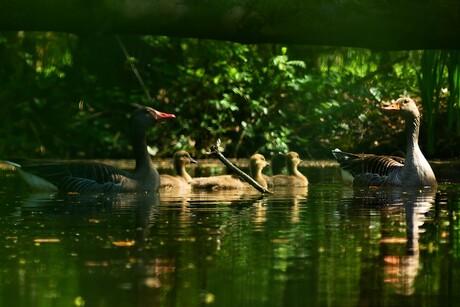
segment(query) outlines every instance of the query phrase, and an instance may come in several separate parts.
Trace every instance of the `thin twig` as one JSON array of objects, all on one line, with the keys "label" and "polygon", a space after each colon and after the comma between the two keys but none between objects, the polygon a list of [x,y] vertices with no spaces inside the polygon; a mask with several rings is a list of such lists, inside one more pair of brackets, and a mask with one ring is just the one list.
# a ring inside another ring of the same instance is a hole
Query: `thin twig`
[{"label": "thin twig", "polygon": [[144,91],[147,98],[150,103],[152,100],[150,93],[148,89],[133,62],[123,43],[118,35],[116,35],[116,38],[119,45],[121,49],[132,69],[136,77]]}]

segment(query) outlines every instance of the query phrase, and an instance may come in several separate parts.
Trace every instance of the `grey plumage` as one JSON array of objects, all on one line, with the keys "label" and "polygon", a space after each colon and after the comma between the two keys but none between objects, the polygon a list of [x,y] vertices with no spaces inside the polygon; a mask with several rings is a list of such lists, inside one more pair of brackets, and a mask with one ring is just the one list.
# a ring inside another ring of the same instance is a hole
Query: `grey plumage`
[{"label": "grey plumage", "polygon": [[129,191],[156,191],[160,184],[159,174],[153,165],[148,154],[145,136],[146,130],[160,121],[175,118],[173,114],[163,113],[148,107],[141,107],[134,112],[132,118],[132,143],[136,165],[134,172],[128,172],[115,167],[99,163],[89,162],[58,162],[48,161],[44,162],[10,161],[4,161],[15,167],[28,184],[35,188],[40,189],[56,190],[60,192],[69,193],[73,192],[80,193],[128,192]]},{"label": "grey plumage", "polygon": [[403,167],[405,159],[401,157],[393,156],[381,156],[370,154],[355,154],[351,153],[343,152],[338,149],[332,151],[333,155],[339,163],[342,169],[347,171],[354,176],[365,173],[370,173],[377,174],[381,176],[386,176],[392,172],[402,167]]},{"label": "grey plumage", "polygon": [[389,104],[384,105],[383,109],[401,112],[405,119],[407,140],[406,157],[404,158],[392,156],[380,156],[369,154],[354,154],[342,152],[338,149],[333,150],[332,153],[340,165],[344,181],[352,182],[354,187],[373,186],[379,186],[415,187],[419,188],[426,187],[437,187],[436,179],[431,167],[423,155],[418,144],[419,129],[420,123],[420,114],[414,101],[409,98],[401,98]]}]

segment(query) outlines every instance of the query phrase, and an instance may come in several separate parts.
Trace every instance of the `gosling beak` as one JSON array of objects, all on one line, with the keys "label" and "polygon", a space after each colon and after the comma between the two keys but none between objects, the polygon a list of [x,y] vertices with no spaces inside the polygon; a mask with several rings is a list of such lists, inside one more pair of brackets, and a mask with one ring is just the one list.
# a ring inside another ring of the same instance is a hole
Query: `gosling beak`
[{"label": "gosling beak", "polygon": [[197,164],[197,161],[192,158],[191,157],[189,162],[193,164]]}]

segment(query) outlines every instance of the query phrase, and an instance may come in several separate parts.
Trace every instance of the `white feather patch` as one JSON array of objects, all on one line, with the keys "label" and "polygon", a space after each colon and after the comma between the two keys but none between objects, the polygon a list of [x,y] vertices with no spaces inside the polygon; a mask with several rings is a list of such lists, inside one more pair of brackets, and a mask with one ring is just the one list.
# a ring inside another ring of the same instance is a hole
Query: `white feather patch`
[{"label": "white feather patch", "polygon": [[18,171],[22,178],[32,187],[36,189],[43,190],[57,191],[58,189],[55,185],[41,177],[22,171],[21,168],[17,168]]},{"label": "white feather patch", "polygon": [[21,165],[18,164],[10,161],[5,160],[4,162],[15,167],[21,176],[26,182],[28,184],[32,187],[36,189],[43,190],[57,191],[58,189],[55,185],[41,177],[28,173],[22,170]]}]

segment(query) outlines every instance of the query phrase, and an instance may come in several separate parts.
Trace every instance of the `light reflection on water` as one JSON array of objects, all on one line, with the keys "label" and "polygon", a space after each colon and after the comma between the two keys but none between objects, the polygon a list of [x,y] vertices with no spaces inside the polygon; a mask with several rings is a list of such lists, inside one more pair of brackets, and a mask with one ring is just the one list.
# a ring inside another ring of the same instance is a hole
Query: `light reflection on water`
[{"label": "light reflection on water", "polygon": [[436,191],[369,190],[361,192],[342,186],[337,168],[306,168],[311,184],[307,189],[274,190],[274,194],[263,196],[256,192],[241,191],[195,192],[182,194],[142,195],[130,194],[107,196],[72,196],[60,197],[46,193],[31,193],[13,173],[6,171],[0,174],[0,247],[0,306],[191,306],[204,305],[229,306],[404,306],[444,305],[459,300],[460,276],[456,273],[460,265],[458,208],[460,201],[458,185],[444,184]]}]

